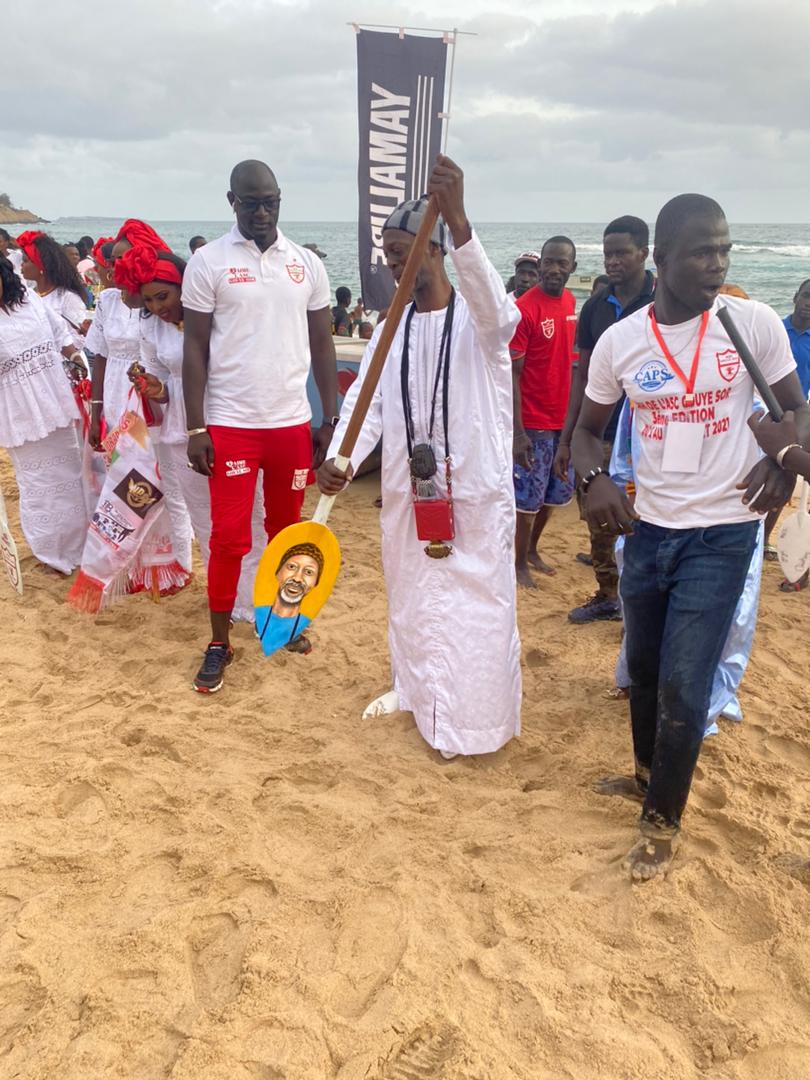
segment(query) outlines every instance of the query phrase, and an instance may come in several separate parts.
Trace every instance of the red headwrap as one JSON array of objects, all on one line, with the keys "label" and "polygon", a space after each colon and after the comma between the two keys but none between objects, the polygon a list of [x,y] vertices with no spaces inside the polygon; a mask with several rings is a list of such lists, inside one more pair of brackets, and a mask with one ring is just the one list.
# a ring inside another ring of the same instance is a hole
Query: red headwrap
[{"label": "red headwrap", "polygon": [[122,240],[126,240],[134,246],[140,244],[147,245],[156,250],[171,250],[169,245],[162,239],[150,225],[138,219],[128,219],[121,227],[115,239],[116,243]]},{"label": "red headwrap", "polygon": [[137,294],[142,285],[156,281],[171,283],[180,286],[182,282],[182,274],[175,264],[147,244],[139,244],[129,249],[123,256],[116,260],[114,270],[114,278],[117,285],[132,294]]},{"label": "red headwrap", "polygon": [[102,254],[101,249],[105,244],[114,242],[114,237],[102,237],[97,240],[92,249],[92,257],[97,264],[103,268],[108,268],[108,264]]},{"label": "red headwrap", "polygon": [[19,235],[16,239],[17,243],[29,259],[40,271],[44,271],[44,266],[40,255],[34,241],[45,235],[42,231],[32,230],[28,230]]}]

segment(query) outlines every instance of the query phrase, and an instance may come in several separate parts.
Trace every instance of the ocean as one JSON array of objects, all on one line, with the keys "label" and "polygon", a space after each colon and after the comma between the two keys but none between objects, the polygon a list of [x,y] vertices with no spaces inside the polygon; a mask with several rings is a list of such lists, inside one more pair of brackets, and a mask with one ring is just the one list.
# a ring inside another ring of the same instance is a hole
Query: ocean
[{"label": "ocean", "polygon": [[[810,275],[810,224],[732,224],[731,233],[734,244],[727,281],[742,286],[751,297],[769,304],[781,315],[792,313],[792,298],[799,284]],[[474,223],[491,261],[506,280],[512,272],[514,258],[523,251],[538,249],[546,237],[559,234],[570,236],[578,250],[578,274],[603,273],[601,235],[603,225],[592,223]],[[357,297],[360,287],[357,259],[357,228],[354,222],[302,222],[281,220],[280,225],[287,236],[299,243],[314,241],[328,256],[325,263],[333,290],[338,286],[347,285]],[[153,225],[178,254],[188,257],[188,239],[197,233],[211,239],[230,229],[230,221],[151,221]],[[122,223],[119,219],[89,218],[61,218],[42,227],[60,241],[73,240],[86,233],[94,238],[115,233]]]}]

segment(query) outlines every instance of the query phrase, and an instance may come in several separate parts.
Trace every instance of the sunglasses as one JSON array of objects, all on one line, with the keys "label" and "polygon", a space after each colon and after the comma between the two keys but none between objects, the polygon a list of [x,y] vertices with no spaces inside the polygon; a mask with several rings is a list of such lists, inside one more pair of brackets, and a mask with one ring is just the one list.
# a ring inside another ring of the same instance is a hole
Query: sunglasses
[{"label": "sunglasses", "polygon": [[278,210],[280,206],[281,200],[281,195],[262,199],[248,198],[242,198],[235,194],[233,195],[234,201],[240,205],[248,214],[255,214],[262,207],[270,213]]}]

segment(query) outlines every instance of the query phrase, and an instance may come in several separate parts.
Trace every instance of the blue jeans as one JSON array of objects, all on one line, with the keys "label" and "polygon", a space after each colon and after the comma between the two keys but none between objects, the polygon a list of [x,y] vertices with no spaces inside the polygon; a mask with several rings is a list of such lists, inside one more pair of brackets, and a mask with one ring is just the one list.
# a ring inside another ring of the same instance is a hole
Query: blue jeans
[{"label": "blue jeans", "polygon": [[636,779],[646,792],[641,821],[642,832],[656,835],[676,833],[686,804],[705,729],[713,679],[745,580],[757,537],[758,519],[750,522],[684,530],[668,529],[640,521],[625,542],[624,567],[620,584],[625,624]]}]

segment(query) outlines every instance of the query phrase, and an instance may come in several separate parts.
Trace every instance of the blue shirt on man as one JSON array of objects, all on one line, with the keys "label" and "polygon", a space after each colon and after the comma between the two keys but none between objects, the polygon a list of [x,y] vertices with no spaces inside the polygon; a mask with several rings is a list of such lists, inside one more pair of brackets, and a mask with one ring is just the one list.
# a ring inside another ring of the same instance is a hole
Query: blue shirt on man
[{"label": "blue shirt on man", "polygon": [[793,326],[791,314],[783,319],[790,342],[792,352],[797,365],[797,371],[805,398],[810,394],[810,328],[800,331]]}]

